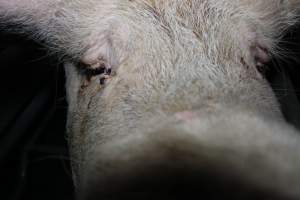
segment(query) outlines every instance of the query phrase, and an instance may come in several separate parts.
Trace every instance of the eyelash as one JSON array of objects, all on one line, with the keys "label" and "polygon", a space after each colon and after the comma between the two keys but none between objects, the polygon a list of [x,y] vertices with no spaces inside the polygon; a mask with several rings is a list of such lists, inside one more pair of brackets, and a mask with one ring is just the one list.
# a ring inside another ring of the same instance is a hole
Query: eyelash
[{"label": "eyelash", "polygon": [[[87,66],[87,65],[81,63],[77,66],[79,66],[79,69],[80,73],[87,77],[88,80],[95,76],[100,76],[99,83],[101,84],[99,85],[104,85],[107,77],[108,76],[112,75],[112,70],[111,68],[107,68],[104,64],[96,68],[92,68]],[[101,76],[99,75],[103,75]]]},{"label": "eyelash", "polygon": [[96,68],[92,68],[85,64],[81,63],[79,63],[78,67],[81,74],[82,74],[88,77],[91,77],[103,74],[108,74],[108,76],[111,72],[111,70],[109,67],[107,70],[107,68],[104,64]]},{"label": "eyelash", "polygon": [[105,67],[99,67],[97,68],[87,68],[84,70],[84,74],[89,77],[97,76],[98,75],[105,74],[107,70],[106,69]]}]

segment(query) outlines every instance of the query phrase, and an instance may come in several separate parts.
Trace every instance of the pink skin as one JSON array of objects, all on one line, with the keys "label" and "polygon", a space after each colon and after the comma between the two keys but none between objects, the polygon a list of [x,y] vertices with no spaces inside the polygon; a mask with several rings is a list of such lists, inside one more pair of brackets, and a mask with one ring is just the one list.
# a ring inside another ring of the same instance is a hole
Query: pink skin
[{"label": "pink skin", "polygon": [[272,44],[271,41],[263,40],[260,39],[264,37],[256,30],[250,29],[249,30],[249,26],[244,28],[245,34],[243,35],[247,36],[245,38],[241,39],[241,44],[240,44],[242,49],[247,49],[249,50],[249,54],[244,58],[243,59],[246,65],[251,66],[257,67],[261,67],[268,63],[270,60],[270,56],[269,52],[272,48]]},{"label": "pink skin", "polygon": [[184,112],[179,112],[175,114],[175,117],[179,119],[179,120],[186,121],[186,122],[191,121],[197,117],[195,116],[197,116],[195,112],[189,111],[182,111]]},{"label": "pink skin", "polygon": [[258,45],[258,46],[255,47],[253,51],[254,51],[253,54],[255,58],[256,62],[257,67],[258,66],[262,66],[270,61],[270,56],[268,54],[267,49],[263,47]]}]

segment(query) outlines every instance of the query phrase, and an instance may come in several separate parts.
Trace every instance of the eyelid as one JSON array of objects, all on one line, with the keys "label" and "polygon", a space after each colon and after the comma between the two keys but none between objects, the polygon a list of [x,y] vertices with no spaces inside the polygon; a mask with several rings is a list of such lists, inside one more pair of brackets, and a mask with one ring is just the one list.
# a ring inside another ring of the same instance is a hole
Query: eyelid
[{"label": "eyelid", "polygon": [[95,76],[100,75],[105,73],[106,71],[105,67],[100,67],[96,68],[88,68],[85,70],[85,74],[88,76]]},{"label": "eyelid", "polygon": [[96,68],[93,68],[85,64],[81,63],[79,63],[78,68],[79,68],[79,72],[84,75],[90,77],[96,76],[98,75],[105,74],[107,71],[106,66],[104,64]]}]

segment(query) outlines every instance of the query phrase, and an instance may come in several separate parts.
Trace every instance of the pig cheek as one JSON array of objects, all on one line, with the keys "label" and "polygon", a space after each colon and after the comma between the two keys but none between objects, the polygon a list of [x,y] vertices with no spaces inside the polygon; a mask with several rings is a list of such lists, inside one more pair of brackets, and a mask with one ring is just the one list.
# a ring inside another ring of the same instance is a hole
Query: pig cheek
[{"label": "pig cheek", "polygon": [[89,150],[91,146],[89,139],[90,129],[94,127],[92,127],[95,120],[93,117],[94,112],[98,112],[97,101],[102,100],[98,98],[101,94],[104,87],[99,84],[99,80],[97,78],[93,78],[89,81],[79,75],[77,75],[80,80],[75,84],[68,87],[73,87],[77,86],[77,94],[68,98],[72,101],[76,100],[75,105],[71,105],[69,108],[68,117],[67,129],[69,140],[69,145],[71,154],[73,173],[74,171],[74,179],[76,185],[80,184],[81,180],[81,175],[84,170],[86,163],[86,154]]},{"label": "pig cheek", "polygon": [[86,131],[89,114],[93,108],[93,99],[96,99],[97,94],[101,93],[103,89],[103,85],[100,85],[98,77],[93,77],[89,80],[83,75],[79,73],[75,65],[69,63],[65,64],[66,80],[66,89],[68,105],[68,123],[67,127],[71,141],[71,143],[76,143],[75,148],[79,149],[79,146],[83,146],[85,139],[86,135]]}]

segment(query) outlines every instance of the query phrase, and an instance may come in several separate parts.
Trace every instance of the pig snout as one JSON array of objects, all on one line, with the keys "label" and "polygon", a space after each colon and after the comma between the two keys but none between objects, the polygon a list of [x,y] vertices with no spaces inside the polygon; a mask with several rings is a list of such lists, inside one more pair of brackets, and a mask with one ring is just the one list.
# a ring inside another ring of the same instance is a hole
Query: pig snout
[{"label": "pig snout", "polygon": [[[191,121],[182,120],[175,117],[173,122],[164,125],[156,130],[149,128],[145,128],[143,133],[137,133],[115,140],[96,148],[94,152],[88,156],[89,161],[78,189],[79,199],[89,200],[104,199],[218,199],[257,199],[294,200],[298,199],[299,192],[297,183],[300,175],[296,170],[300,168],[300,163],[295,160],[300,149],[294,141],[299,141],[299,137],[291,138],[284,138],[279,134],[273,132],[282,128],[275,122],[269,122],[275,129],[261,132],[265,127],[253,127],[259,121],[243,114],[238,114],[237,118],[248,120],[249,126],[235,125],[236,117],[230,117],[226,122],[217,117],[214,122],[209,122],[204,119],[195,118]],[[251,137],[245,138],[240,132],[252,127]],[[287,135],[293,135],[296,131],[292,129],[285,129]],[[211,127],[199,128],[201,123],[211,124]],[[258,141],[258,138],[272,136],[274,138]],[[280,148],[284,153],[274,152]]]}]

